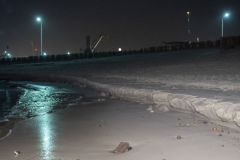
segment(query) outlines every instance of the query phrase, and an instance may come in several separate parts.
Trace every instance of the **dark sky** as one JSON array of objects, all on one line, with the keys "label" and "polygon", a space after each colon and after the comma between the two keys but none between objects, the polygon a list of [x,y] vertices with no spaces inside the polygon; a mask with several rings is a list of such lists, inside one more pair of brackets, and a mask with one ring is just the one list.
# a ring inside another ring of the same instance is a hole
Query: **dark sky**
[{"label": "dark sky", "polygon": [[240,35],[240,0],[144,0],[52,0],[0,0],[0,51],[4,50],[8,44],[12,53],[16,56],[32,55],[32,44],[39,48],[40,38],[40,25],[35,22],[35,16],[40,15],[44,17],[44,50],[51,54],[61,54],[68,50],[74,52],[78,52],[80,48],[85,48],[85,39],[86,35],[90,35],[93,40],[102,33],[106,36],[103,43],[99,46],[98,51],[116,50],[119,46],[125,49],[131,49],[161,45],[162,41],[182,41],[187,39],[187,35],[186,10],[192,11],[191,24],[193,35],[201,40],[209,40],[216,39],[220,36],[221,30],[221,15],[226,10],[230,10],[232,14],[231,18],[225,21],[225,35]]}]

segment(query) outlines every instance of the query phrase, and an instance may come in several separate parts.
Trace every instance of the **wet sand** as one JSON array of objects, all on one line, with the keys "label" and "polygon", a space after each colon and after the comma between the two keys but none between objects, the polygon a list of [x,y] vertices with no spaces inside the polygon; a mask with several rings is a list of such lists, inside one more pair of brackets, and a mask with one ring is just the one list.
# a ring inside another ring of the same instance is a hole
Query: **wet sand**
[{"label": "wet sand", "polygon": [[[100,101],[102,102],[92,101],[76,105],[64,110],[58,110],[57,112],[36,117],[22,121],[13,129],[13,133],[7,138],[0,142],[0,160],[7,160],[14,159],[14,151],[20,151],[21,154],[16,158],[20,160],[70,160],[131,160],[135,159],[144,160],[165,160],[211,160],[215,159],[220,160],[239,160],[240,154],[240,137],[238,131],[215,125],[196,115],[174,112],[160,112],[149,108],[149,106],[121,101],[115,100]],[[133,148],[131,151],[121,154],[113,154],[112,152],[120,142],[129,142]]]},{"label": "wet sand", "polygon": [[11,130],[12,130],[16,123],[17,123],[22,120],[24,119],[20,118],[10,118],[6,121],[0,122],[0,140],[1,140],[7,136],[10,135]]}]

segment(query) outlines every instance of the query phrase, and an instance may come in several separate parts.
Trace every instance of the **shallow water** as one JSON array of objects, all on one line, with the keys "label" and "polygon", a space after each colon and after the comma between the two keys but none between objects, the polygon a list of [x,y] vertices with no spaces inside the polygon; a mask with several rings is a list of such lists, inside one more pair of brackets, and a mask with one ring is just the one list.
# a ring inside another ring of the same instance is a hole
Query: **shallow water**
[{"label": "shallow water", "polygon": [[5,119],[9,117],[18,117],[27,118],[48,113],[58,108],[66,108],[69,104],[76,103],[82,95],[77,91],[71,88],[65,86],[50,84],[45,84],[25,82],[1,82],[0,85],[0,121]]}]

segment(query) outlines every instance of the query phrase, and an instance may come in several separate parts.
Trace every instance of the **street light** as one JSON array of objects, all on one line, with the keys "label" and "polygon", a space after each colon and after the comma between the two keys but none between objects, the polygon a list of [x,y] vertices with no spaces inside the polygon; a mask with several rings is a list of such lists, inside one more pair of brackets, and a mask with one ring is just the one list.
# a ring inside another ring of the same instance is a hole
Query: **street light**
[{"label": "street light", "polygon": [[12,58],[12,55],[9,53],[7,53],[6,57],[7,55],[7,58]]},{"label": "street light", "polygon": [[3,54],[3,57],[6,58],[12,58],[12,54],[6,50],[5,50]]},{"label": "street light", "polygon": [[191,33],[192,35],[191,30],[191,14],[193,14],[189,11],[186,12],[187,20],[187,33],[188,39],[187,37],[189,44],[190,44],[192,40],[192,38]]},{"label": "street light", "polygon": [[224,19],[228,19],[230,17],[230,13],[229,12],[225,12],[222,17],[222,37],[224,37]]},{"label": "street light", "polygon": [[41,17],[36,17],[36,20],[39,24],[40,22],[41,28],[41,37],[40,35],[41,39],[40,42],[41,40],[41,55],[43,55],[43,42],[42,44],[43,38],[43,32],[42,34],[43,28],[43,21]]}]

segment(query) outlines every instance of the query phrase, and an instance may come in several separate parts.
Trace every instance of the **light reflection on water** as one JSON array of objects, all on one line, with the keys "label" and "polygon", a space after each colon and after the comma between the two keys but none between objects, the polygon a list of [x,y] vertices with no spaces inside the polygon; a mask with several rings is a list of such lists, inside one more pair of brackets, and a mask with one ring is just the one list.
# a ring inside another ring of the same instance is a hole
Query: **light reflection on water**
[{"label": "light reflection on water", "polygon": [[30,84],[26,84],[21,87],[22,92],[16,104],[12,109],[12,115],[15,115],[23,117],[29,117],[37,115],[42,115],[37,118],[36,128],[37,127],[39,139],[39,151],[40,155],[35,158],[39,158],[42,160],[54,160],[54,153],[56,142],[56,135],[57,137],[56,126],[57,128],[56,120],[54,120],[55,117],[47,113],[62,105],[67,105],[67,104],[75,102],[80,95],[76,92],[65,88],[54,87],[56,86]]},{"label": "light reflection on water", "polygon": [[53,120],[51,115],[47,114],[47,115],[42,116],[38,118],[39,122],[38,125],[40,140],[39,146],[40,148],[40,156],[42,160],[50,160],[54,159],[53,150],[54,152],[55,146],[55,140],[56,132],[54,128]]},{"label": "light reflection on water", "polygon": [[[56,144],[58,134],[57,130],[58,126],[58,121],[55,119],[56,117],[50,114],[46,114],[53,110],[64,106],[68,106],[68,104],[78,104],[83,101],[82,99],[84,96],[84,101],[88,103],[96,103],[100,101],[95,97],[95,93],[85,92],[86,91],[80,93],[69,89],[47,85],[39,85],[30,83],[26,84],[27,83],[19,84],[15,85],[11,88],[9,87],[4,90],[4,96],[2,96],[4,100],[4,104],[9,104],[6,106],[10,106],[11,111],[10,116],[15,116],[19,117],[19,116],[24,118],[38,115],[42,115],[36,118],[37,121],[36,126],[37,129],[39,154],[35,158],[43,160],[55,160],[55,156]],[[12,90],[20,90],[19,94],[15,94]],[[87,99],[85,96],[86,93],[89,97]],[[12,102],[16,102],[13,106]]]},{"label": "light reflection on water", "polygon": [[20,96],[18,102],[17,100],[17,104],[13,107],[12,111],[12,115],[16,115],[22,117],[29,117],[38,115],[42,115],[49,112],[58,107],[61,105],[66,105],[76,98],[77,94],[74,93],[69,90],[63,90],[56,87],[50,86],[45,86],[29,84],[27,85],[26,86],[22,88],[23,92]]}]

